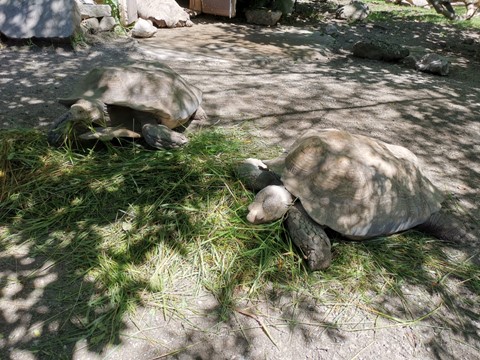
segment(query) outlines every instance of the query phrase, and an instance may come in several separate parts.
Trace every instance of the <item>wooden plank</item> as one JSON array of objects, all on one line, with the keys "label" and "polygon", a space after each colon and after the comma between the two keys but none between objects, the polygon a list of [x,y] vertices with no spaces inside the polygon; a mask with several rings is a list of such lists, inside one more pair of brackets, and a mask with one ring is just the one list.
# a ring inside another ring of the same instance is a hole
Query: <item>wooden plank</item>
[{"label": "wooden plank", "polygon": [[202,0],[189,0],[189,9],[196,11],[200,13],[202,12]]},{"label": "wooden plank", "polygon": [[202,12],[209,14],[229,17],[231,18],[236,15],[236,0],[202,0]]}]

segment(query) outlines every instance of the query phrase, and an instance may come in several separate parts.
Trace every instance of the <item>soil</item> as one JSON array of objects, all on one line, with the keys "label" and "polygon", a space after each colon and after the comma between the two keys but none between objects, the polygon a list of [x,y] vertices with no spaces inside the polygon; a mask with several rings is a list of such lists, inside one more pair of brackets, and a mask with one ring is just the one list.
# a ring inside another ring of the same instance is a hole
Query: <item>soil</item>
[{"label": "soil", "polygon": [[[450,26],[396,19],[386,22],[348,24],[327,13],[322,21],[310,21],[300,17],[270,28],[246,24],[242,20],[200,16],[194,19],[193,28],[161,29],[154,38],[138,40],[127,38],[98,38],[96,43],[71,49],[68,45],[2,44],[0,51],[0,129],[24,127],[44,130],[66,110],[55,100],[68,93],[79,77],[95,66],[116,65],[140,61],[162,61],[204,91],[204,107],[210,118],[206,123],[192,125],[191,131],[201,127],[241,127],[269,144],[287,147],[304,131],[317,128],[339,128],[407,147],[417,154],[426,174],[455,200],[458,211],[477,238],[477,242],[458,246],[453,255],[478,263],[478,226],[480,219],[480,32]],[[441,294],[411,284],[404,291],[410,302],[407,309],[400,298],[371,298],[402,321],[389,320],[359,306],[354,298],[350,304],[321,304],[312,299],[265,290],[266,300],[247,305],[229,320],[220,320],[215,311],[217,304],[212,295],[205,293],[187,301],[190,307],[185,318],[165,317],[157,310],[146,306],[127,319],[115,345],[98,348],[85,341],[59,347],[53,354],[36,354],[29,349],[40,340],[33,329],[35,324],[47,322],[49,291],[43,291],[53,277],[60,276],[54,265],[40,261],[26,250],[13,255],[18,261],[0,263],[2,278],[35,270],[42,280],[36,284],[37,290],[24,296],[12,285],[2,285],[0,357],[7,359],[67,358],[72,359],[340,359],[480,359],[479,295],[462,289],[458,297],[469,300],[449,299],[449,304]],[[452,69],[447,77],[418,72],[400,64],[353,58],[350,50],[357,40],[377,38],[407,46],[411,51],[436,53],[450,58]],[[324,34],[327,24],[334,24],[338,31],[332,36]],[[454,289],[459,285],[452,281],[447,285]]]}]

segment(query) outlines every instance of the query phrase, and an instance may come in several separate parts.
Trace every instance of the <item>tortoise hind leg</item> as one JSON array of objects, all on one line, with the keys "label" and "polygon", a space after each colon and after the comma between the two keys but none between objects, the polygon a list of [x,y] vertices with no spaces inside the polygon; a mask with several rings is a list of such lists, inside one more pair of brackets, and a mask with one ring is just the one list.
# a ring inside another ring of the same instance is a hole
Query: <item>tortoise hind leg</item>
[{"label": "tortoise hind leg", "polygon": [[453,214],[441,209],[441,210],[433,214],[423,223],[415,227],[415,229],[435,237],[441,240],[449,241],[455,243],[463,243],[470,242],[475,240],[475,236],[469,231],[461,220]]},{"label": "tortoise hind leg", "polygon": [[302,252],[309,268],[314,271],[326,269],[330,266],[332,258],[331,249],[331,243],[329,238],[322,226],[313,221],[307,214],[300,203],[298,202],[289,209],[287,218],[286,219],[286,225],[291,238],[294,243]]}]

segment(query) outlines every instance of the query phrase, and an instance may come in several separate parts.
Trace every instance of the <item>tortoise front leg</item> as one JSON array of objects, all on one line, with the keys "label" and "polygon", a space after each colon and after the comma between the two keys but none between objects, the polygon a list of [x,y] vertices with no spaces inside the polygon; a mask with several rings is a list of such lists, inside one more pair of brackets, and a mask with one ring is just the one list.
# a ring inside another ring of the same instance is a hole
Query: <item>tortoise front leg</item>
[{"label": "tortoise front leg", "polygon": [[268,167],[260,160],[252,158],[248,158],[239,163],[236,168],[235,171],[237,178],[244,184],[247,189],[255,191],[259,191],[270,185],[282,185],[281,181],[279,176],[273,172],[268,170]]},{"label": "tortoise front leg", "polygon": [[72,128],[73,123],[73,119],[72,114],[69,110],[55,120],[47,134],[47,140],[50,145],[55,146],[60,146],[64,143],[68,136]]},{"label": "tortoise front leg", "polygon": [[170,129],[166,126],[159,124],[145,124],[142,128],[142,133],[144,137],[147,144],[157,149],[173,149],[181,147],[188,143],[188,140],[186,136]]},{"label": "tortoise front leg", "polygon": [[66,143],[67,140],[73,140],[77,139],[77,135],[87,132],[91,127],[91,123],[83,121],[78,119],[77,114],[70,109],[55,120],[47,134],[47,140],[50,145],[55,146],[60,146]]},{"label": "tortoise front leg", "polygon": [[326,269],[330,266],[332,258],[331,249],[331,243],[329,238],[322,226],[318,224],[310,218],[299,201],[289,209],[287,218],[286,219],[286,225],[290,236],[295,245],[301,250],[307,263],[309,268],[313,271]]}]

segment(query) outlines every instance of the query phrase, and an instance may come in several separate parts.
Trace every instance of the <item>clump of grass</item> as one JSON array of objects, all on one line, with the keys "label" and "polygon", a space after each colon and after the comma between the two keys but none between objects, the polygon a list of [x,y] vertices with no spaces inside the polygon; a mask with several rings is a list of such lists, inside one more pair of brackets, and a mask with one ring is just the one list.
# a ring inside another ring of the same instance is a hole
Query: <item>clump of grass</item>
[{"label": "clump of grass", "polygon": [[222,130],[218,129],[192,134],[189,146],[177,151],[149,151],[132,144],[95,150],[74,151],[70,149],[49,147],[42,133],[30,130],[0,131],[0,251],[14,251],[17,246],[29,244],[29,256],[50,259],[58,269],[59,280],[52,285],[60,305],[67,310],[51,317],[65,316],[64,322],[72,327],[63,338],[54,332],[37,346],[47,353],[60,343],[74,343],[80,338],[87,338],[92,347],[116,340],[122,325],[124,315],[144,303],[167,311],[179,311],[185,299],[194,297],[201,291],[208,291],[218,299],[220,318],[228,318],[241,300],[259,298],[267,286],[315,298],[323,303],[344,301],[354,294],[401,294],[404,283],[448,291],[441,284],[450,278],[458,279],[462,286],[477,294],[480,290],[480,270],[469,262],[449,257],[435,241],[414,235],[404,235],[364,242],[335,241],[334,246],[334,262],[327,271],[311,274],[304,267],[301,256],[286,236],[281,221],[261,226],[248,224],[245,219],[246,209],[253,196],[234,176],[233,169],[238,160],[253,156],[264,158],[276,155],[276,149],[266,148],[239,130]]},{"label": "clump of grass", "polygon": [[[133,146],[117,147],[107,146],[104,150],[86,152],[49,148],[42,133],[31,131],[4,131],[0,133],[2,146],[0,223],[2,248],[7,249],[22,243],[31,243],[30,253],[35,256],[43,256],[65,265],[68,281],[85,283],[81,297],[89,300],[83,302],[83,308],[77,303],[74,313],[90,336],[106,324],[120,324],[116,316],[144,301],[166,305],[176,301],[179,283],[185,280],[210,290],[228,310],[233,302],[233,293],[246,286],[254,294],[280,261],[298,267],[299,257],[285,254],[286,245],[280,223],[259,228],[245,222],[246,206],[252,196],[233,175],[233,165],[241,157],[255,154],[252,144],[240,139],[236,133],[227,134],[219,130],[194,135],[187,147],[179,151],[149,151]],[[285,273],[289,272],[288,266],[284,265]]]},{"label": "clump of grass", "polygon": [[[430,9],[418,7],[409,7],[386,3],[380,2],[373,0],[366,0],[365,2],[369,5],[371,12],[368,17],[368,21],[404,21],[425,22],[442,25],[447,25],[462,29],[480,29],[480,19],[476,17],[466,21],[459,20],[453,21],[448,19],[442,15],[435,12],[433,8]],[[462,16],[466,14],[466,8],[463,6],[455,6],[454,9],[457,15]]]}]

